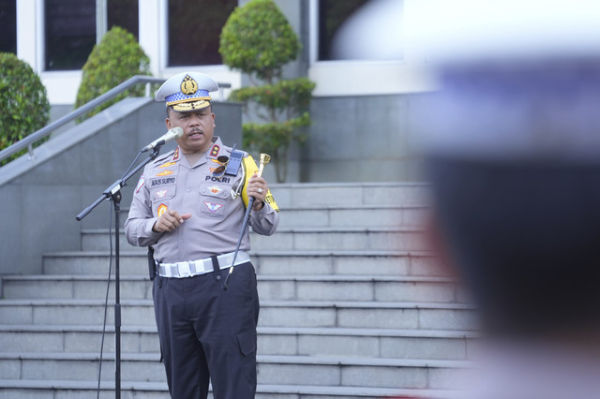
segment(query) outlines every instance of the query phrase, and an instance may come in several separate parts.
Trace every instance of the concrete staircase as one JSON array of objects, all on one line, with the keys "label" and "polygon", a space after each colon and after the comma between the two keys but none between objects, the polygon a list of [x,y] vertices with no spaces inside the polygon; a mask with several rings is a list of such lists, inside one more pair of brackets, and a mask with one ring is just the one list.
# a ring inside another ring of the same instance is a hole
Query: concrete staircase
[{"label": "concrete staircase", "polygon": [[[259,324],[258,375],[258,398],[299,399],[367,398],[401,396],[453,397],[465,376],[476,335],[473,310],[462,293],[449,278],[441,275],[423,244],[419,225],[426,209],[426,186],[415,184],[300,184],[274,186],[273,192],[282,210],[279,231],[272,237],[252,236],[252,258],[257,270],[261,307]],[[44,255],[42,275],[2,277],[0,308],[0,398],[95,398],[107,272],[109,242],[107,229],[86,229],[81,234],[82,251],[54,253]],[[122,349],[122,398],[168,398],[163,366],[159,361],[159,350],[144,250],[129,246],[122,237],[121,290],[123,308]],[[101,398],[114,398],[114,343],[112,307],[109,306]]]}]

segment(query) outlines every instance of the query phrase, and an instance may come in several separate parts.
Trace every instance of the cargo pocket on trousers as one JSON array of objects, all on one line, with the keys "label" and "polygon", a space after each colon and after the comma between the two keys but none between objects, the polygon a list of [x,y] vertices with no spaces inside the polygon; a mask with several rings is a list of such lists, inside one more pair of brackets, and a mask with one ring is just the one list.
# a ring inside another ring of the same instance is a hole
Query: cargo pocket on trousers
[{"label": "cargo pocket on trousers", "polygon": [[248,356],[256,352],[257,340],[256,330],[249,330],[238,334],[237,336],[237,340],[241,352],[244,356]]}]

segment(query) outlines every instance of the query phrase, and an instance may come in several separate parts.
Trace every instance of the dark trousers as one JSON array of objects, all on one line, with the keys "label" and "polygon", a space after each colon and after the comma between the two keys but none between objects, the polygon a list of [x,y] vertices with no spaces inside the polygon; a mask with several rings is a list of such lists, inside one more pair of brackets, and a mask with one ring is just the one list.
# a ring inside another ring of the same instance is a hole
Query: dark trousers
[{"label": "dark trousers", "polygon": [[207,397],[210,379],[215,399],[237,399],[254,398],[256,390],[256,350],[257,340],[256,329],[259,311],[256,277],[253,265],[249,262],[236,266],[229,280],[229,290],[223,290],[223,282],[230,269],[219,271],[221,278],[217,280],[215,272],[188,278],[166,278],[157,276],[154,281],[153,292],[156,318],[162,355],[166,371],[170,394],[173,399],[203,399]]}]

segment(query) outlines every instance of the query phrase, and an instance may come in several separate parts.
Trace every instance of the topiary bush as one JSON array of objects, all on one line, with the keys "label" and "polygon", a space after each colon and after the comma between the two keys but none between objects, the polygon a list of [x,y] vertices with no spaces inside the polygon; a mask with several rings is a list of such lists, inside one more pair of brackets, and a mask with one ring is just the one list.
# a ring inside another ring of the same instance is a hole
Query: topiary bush
[{"label": "topiary bush", "polygon": [[[50,106],[47,97],[46,90],[39,77],[27,63],[20,60],[12,53],[0,53],[0,110],[0,150],[5,148],[45,126],[49,119]],[[6,160],[2,164],[6,163],[25,152],[24,151]]]},{"label": "topiary bush", "polygon": [[[100,43],[95,45],[82,70],[83,74],[81,83],[78,92],[75,106],[79,107],[102,94],[135,75],[150,75],[149,59],[133,35],[122,28],[115,26],[105,34]],[[87,114],[88,117],[95,114],[128,96],[144,96],[144,86],[131,88],[114,99],[98,107],[93,111]]]},{"label": "topiary bush", "polygon": [[272,0],[252,0],[242,7],[236,8],[227,21],[221,33],[219,51],[223,58],[224,63],[234,69],[238,69],[250,75],[254,74],[259,78],[265,80],[269,83],[273,83],[273,79],[281,77],[281,69],[284,64],[295,59],[301,47],[300,43],[289,23]]},{"label": "topiary bush", "polygon": [[306,78],[302,78],[286,80],[282,79],[282,69],[285,64],[295,59],[300,51],[301,45],[290,24],[272,0],[252,0],[243,6],[236,8],[227,21],[221,33],[219,50],[226,65],[248,74],[251,86],[235,90],[231,93],[230,100],[242,102],[247,116],[251,112],[263,122],[243,123],[243,138],[244,146],[255,151],[269,153],[272,157],[278,182],[284,182],[287,172],[287,157],[289,146],[292,141],[303,142],[306,138],[301,128],[311,123],[308,109],[315,84]]}]

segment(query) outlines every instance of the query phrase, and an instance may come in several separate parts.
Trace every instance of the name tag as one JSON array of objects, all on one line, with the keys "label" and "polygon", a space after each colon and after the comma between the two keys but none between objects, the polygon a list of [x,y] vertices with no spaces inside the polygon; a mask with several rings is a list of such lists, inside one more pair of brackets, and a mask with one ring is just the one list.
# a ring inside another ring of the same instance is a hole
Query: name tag
[{"label": "name tag", "polygon": [[166,177],[164,178],[157,178],[151,179],[151,187],[154,187],[159,185],[170,184],[174,184],[176,180],[176,178],[174,177]]}]

